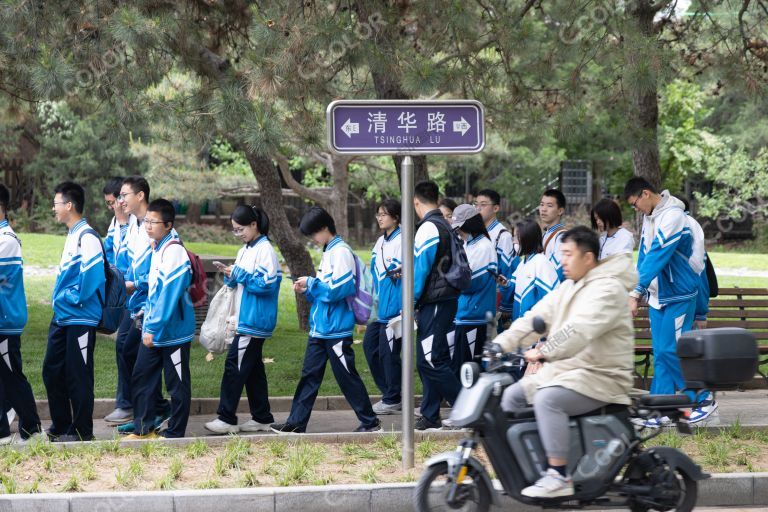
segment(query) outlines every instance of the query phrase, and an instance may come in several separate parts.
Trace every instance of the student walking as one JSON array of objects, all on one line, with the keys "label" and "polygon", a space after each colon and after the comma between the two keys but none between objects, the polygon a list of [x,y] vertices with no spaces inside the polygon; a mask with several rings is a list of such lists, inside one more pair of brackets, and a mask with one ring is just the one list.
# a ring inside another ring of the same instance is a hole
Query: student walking
[{"label": "student walking", "polygon": [[562,267],[560,246],[566,229],[563,223],[563,217],[566,205],[566,199],[564,195],[560,190],[554,189],[548,189],[542,196],[539,207],[539,214],[543,229],[542,240],[542,246],[546,257],[551,261],[557,272],[559,280],[562,282],[565,278]]},{"label": "student walking", "polygon": [[621,210],[617,203],[610,199],[604,198],[597,202],[591,210],[590,215],[592,228],[601,234],[599,239],[600,249],[599,259],[602,260],[614,255],[627,253],[632,254],[635,243],[634,236],[632,232],[622,226],[623,222]]},{"label": "student walking", "polygon": [[418,225],[414,243],[414,294],[416,302],[417,340],[416,346],[417,366],[423,386],[423,396],[420,408],[421,416],[414,427],[418,430],[441,430],[440,405],[444,399],[451,403],[455,401],[460,389],[460,382],[453,371],[448,340],[448,335],[453,329],[460,291],[449,284],[444,273],[451,267],[451,229],[438,208],[438,186],[433,182],[427,181],[416,184],[414,194],[414,207],[421,221]]},{"label": "student walking", "polygon": [[93,439],[94,369],[93,359],[96,329],[100,321],[106,281],[103,250],[100,238],[83,217],[85,194],[81,186],[70,181],[56,186],[52,208],[57,221],[67,226],[68,232],[57,275],[52,298],[53,318],[49,328],[48,342],[43,364],[43,379],[46,389],[52,423],[48,433],[53,441],[66,441],[89,440]]},{"label": "student walking", "polygon": [[[277,322],[278,299],[282,275],[276,252],[268,237],[270,225],[266,212],[254,206],[239,205],[231,215],[232,233],[245,244],[238,252],[234,265],[221,270],[225,275],[225,285],[236,290],[235,300],[239,314],[236,335],[228,351],[221,383],[220,400],[216,419],[204,425],[207,430],[220,434],[243,432],[269,431],[274,419],[270,410],[267,379],[263,359],[263,347],[266,340],[272,336]],[[244,386],[249,404],[251,418],[238,426],[236,412]]]},{"label": "student walking", "polygon": [[[464,241],[468,262],[472,272],[471,286],[460,293],[455,321],[454,342],[452,357],[452,367],[458,378],[461,365],[465,362],[479,359],[487,337],[488,321],[496,315],[496,287],[498,272],[497,253],[486,230],[482,217],[473,206],[466,204],[457,207],[454,211],[451,227],[456,230]],[[449,334],[449,348],[452,341]]]},{"label": "student walking", "polygon": [[352,249],[337,235],[334,219],[321,207],[313,207],[302,217],[299,230],[324,249],[316,277],[300,277],[295,281],[294,291],[305,294],[308,301],[312,304],[310,314],[310,331],[300,379],[294,395],[291,411],[286,423],[275,423],[270,427],[277,433],[305,433],[325,370],[326,364],[330,360],[331,368],[342,392],[356,414],[360,424],[354,432],[371,432],[381,430],[380,422],[373,411],[366,388],[355,367],[354,352],[352,348],[352,336],[355,323],[354,314],[347,300],[355,295],[355,278],[356,266]]},{"label": "student walking", "polygon": [[375,244],[372,252],[371,267],[373,278],[374,292],[378,298],[377,320],[367,325],[363,343],[364,352],[373,378],[382,395],[382,400],[373,405],[373,410],[377,415],[392,414],[401,410],[401,347],[402,339],[389,324],[392,319],[400,316],[402,308],[402,285],[400,277],[402,261],[400,221],[401,215],[401,204],[393,199],[387,199],[379,205],[376,216],[379,227],[384,231]]},{"label": "student walking", "polygon": [[[676,351],[677,341],[681,334],[691,330],[694,318],[700,276],[690,264],[693,253],[693,239],[682,202],[665,191],[658,193],[655,187],[641,177],[634,177],[628,181],[625,187],[625,198],[634,209],[644,214],[637,266],[639,277],[639,284],[630,294],[630,310],[636,316],[640,298],[648,301],[654,357],[654,376],[650,390],[652,394],[673,394],[686,388]],[[647,420],[646,427],[658,427],[668,422],[665,418]]]},{"label": "student walking", "polygon": [[160,437],[171,438],[184,437],[190,411],[191,399],[191,380],[189,366],[190,343],[195,333],[195,316],[191,300],[187,290],[192,281],[191,263],[184,247],[172,231],[175,220],[174,206],[164,198],[150,202],[142,224],[152,242],[148,280],[147,299],[143,307],[143,320],[142,338],[132,376],[135,432],[126,439],[156,438],[157,392],[164,376],[166,387],[171,397],[171,412],[167,429],[160,433]]},{"label": "student walking", "polygon": [[[0,296],[0,355],[3,359],[0,363],[0,404],[10,403],[19,418],[19,432],[21,439],[25,440],[40,433],[41,426],[32,389],[23,371],[21,352],[21,335],[27,322],[27,305],[24,289],[21,242],[8,223],[7,214],[10,197],[9,189],[0,183],[0,259],[3,263],[0,267],[0,282],[4,283]],[[10,432],[9,420],[5,411],[0,410],[0,445],[8,444],[14,439]]]}]

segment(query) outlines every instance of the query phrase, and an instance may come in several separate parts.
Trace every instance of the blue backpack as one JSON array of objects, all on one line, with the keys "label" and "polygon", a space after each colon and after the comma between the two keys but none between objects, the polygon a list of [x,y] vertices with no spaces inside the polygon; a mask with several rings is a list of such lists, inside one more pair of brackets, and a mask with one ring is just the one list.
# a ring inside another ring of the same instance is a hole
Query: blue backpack
[{"label": "blue backpack", "polygon": [[372,278],[365,264],[354,252],[348,245],[344,244],[348,250],[352,253],[355,263],[355,272],[354,276],[355,290],[355,295],[347,297],[346,301],[353,313],[356,325],[365,325],[369,322],[373,308],[373,293]]},{"label": "blue backpack", "polygon": [[101,293],[97,290],[97,294],[102,310],[102,315],[97,330],[100,333],[108,335],[115,333],[118,329],[122,320],[127,299],[127,294],[125,282],[123,274],[113,265],[109,264],[99,234],[93,229],[86,229],[80,235],[78,242],[78,247],[80,247],[83,235],[87,234],[92,234],[98,239],[101,246],[105,271],[105,297],[101,298]]}]

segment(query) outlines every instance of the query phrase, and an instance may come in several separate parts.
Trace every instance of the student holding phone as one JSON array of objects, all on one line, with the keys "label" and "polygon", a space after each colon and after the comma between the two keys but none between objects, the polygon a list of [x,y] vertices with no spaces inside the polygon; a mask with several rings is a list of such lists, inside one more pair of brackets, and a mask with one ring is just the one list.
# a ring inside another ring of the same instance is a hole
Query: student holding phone
[{"label": "student holding phone", "polygon": [[[213,262],[225,275],[225,284],[236,291],[239,314],[236,336],[230,346],[221,383],[220,401],[216,419],[205,424],[205,429],[218,434],[231,434],[239,432],[269,431],[274,420],[268,399],[268,385],[263,358],[263,347],[266,339],[271,337],[276,325],[279,292],[282,275],[276,252],[267,236],[269,232],[269,218],[263,210],[254,206],[241,205],[236,208],[231,217],[233,232],[245,245],[239,250],[234,266],[228,267],[220,262]],[[238,425],[236,412],[244,386],[250,407],[250,420]]]},{"label": "student holding phone", "polygon": [[401,411],[401,349],[402,337],[398,336],[390,325],[390,320],[399,316],[402,308],[402,286],[400,275],[402,264],[401,235],[400,225],[401,213],[401,203],[393,199],[387,199],[378,208],[376,217],[379,227],[385,232],[374,245],[370,267],[373,275],[374,292],[378,298],[377,320],[367,326],[363,342],[364,352],[375,383],[382,393],[382,400],[373,405],[373,410],[378,415],[393,414]]}]

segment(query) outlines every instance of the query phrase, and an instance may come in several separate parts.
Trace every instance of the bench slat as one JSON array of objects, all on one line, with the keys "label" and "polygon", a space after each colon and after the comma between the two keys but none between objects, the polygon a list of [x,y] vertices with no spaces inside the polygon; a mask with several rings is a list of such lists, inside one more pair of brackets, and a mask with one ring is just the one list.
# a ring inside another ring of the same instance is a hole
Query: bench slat
[{"label": "bench slat", "polygon": [[[719,320],[710,318],[707,322],[707,328],[736,327],[748,329],[768,329],[768,321],[752,320],[746,320],[746,321],[734,319]],[[634,324],[634,328],[647,329],[650,327],[650,321],[647,319],[635,319]]]}]

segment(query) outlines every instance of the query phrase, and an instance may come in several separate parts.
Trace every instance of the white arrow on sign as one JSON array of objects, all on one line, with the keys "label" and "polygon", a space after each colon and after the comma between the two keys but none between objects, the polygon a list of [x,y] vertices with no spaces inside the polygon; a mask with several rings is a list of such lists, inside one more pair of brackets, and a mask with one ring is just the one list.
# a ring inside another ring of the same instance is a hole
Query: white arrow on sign
[{"label": "white arrow on sign", "polygon": [[342,126],[342,130],[350,139],[353,134],[359,134],[359,123],[352,123],[349,117],[346,122]]},{"label": "white arrow on sign", "polygon": [[453,132],[461,132],[462,136],[466,134],[466,133],[472,126],[462,116],[460,121],[453,121]]}]

